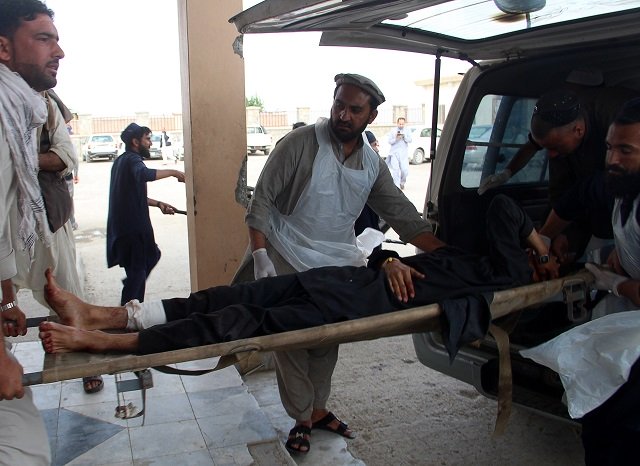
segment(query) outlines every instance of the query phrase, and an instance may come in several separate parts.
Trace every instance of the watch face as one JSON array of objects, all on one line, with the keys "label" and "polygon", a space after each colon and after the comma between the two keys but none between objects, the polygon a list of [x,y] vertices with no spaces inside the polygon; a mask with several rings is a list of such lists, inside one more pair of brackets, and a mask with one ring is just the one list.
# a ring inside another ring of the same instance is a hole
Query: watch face
[{"label": "watch face", "polygon": [[539,264],[545,264],[549,262],[549,256],[547,255],[541,255],[543,256],[539,256],[538,259]]}]

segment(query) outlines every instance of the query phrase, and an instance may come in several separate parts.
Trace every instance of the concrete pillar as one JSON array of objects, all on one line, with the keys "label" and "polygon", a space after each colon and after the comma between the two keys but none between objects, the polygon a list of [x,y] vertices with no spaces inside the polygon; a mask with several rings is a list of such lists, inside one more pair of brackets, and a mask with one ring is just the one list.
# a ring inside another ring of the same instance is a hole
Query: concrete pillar
[{"label": "concrete pillar", "polygon": [[210,1],[206,0],[178,0],[181,64],[186,183],[191,286],[193,290],[228,283],[236,270],[248,241],[248,235],[244,222],[244,209],[235,200],[236,185],[246,157],[244,66],[242,59],[233,53],[232,44],[238,33],[228,19],[243,9],[241,0]]},{"label": "concrete pillar", "polygon": [[297,110],[297,117],[296,122],[304,122],[307,124],[311,124],[315,123],[315,121],[311,121],[311,109],[308,107],[298,107]]},{"label": "concrete pillar", "polygon": [[260,107],[252,106],[248,106],[250,107],[246,107],[246,122],[247,126],[261,126],[260,115]]}]

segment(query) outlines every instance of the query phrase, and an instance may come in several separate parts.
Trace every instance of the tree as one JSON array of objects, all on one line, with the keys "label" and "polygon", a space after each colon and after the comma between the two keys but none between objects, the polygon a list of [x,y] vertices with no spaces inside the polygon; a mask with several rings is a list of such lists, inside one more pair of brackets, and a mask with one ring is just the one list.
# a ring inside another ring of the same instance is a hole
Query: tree
[{"label": "tree", "polygon": [[247,107],[253,106],[258,107],[262,110],[264,106],[263,101],[256,95],[253,96],[249,98],[245,97],[246,108]]}]

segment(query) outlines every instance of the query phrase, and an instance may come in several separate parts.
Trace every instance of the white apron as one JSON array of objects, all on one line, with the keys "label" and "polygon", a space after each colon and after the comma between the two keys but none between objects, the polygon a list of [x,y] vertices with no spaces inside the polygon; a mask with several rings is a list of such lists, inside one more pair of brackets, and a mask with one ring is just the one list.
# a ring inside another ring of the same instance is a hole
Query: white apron
[{"label": "white apron", "polygon": [[364,145],[363,170],[356,170],[344,167],[336,158],[332,149],[327,119],[319,119],[315,126],[315,131],[319,146],[313,165],[311,178],[290,215],[283,215],[273,206],[270,217],[271,231],[269,238],[270,243],[295,270],[301,271],[324,266],[366,265],[366,255],[358,248],[354,231],[354,224],[365,204],[379,171],[379,157],[368,144]]}]

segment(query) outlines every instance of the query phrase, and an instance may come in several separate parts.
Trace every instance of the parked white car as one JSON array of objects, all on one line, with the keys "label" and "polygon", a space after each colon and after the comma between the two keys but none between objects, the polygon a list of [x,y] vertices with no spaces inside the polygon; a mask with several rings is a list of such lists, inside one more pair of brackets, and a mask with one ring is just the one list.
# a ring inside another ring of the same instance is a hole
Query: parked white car
[{"label": "parked white car", "polygon": [[[430,153],[432,128],[425,126],[419,126],[421,127],[412,128],[412,141],[408,146],[408,150],[409,162],[412,164],[420,164],[424,162],[431,162],[431,157]],[[436,148],[442,132],[438,127],[436,135]]]},{"label": "parked white car", "polygon": [[89,136],[86,142],[83,146],[83,160],[90,163],[96,159],[105,158],[109,160],[114,160],[118,155],[119,144],[113,136],[109,134],[94,134]]}]

